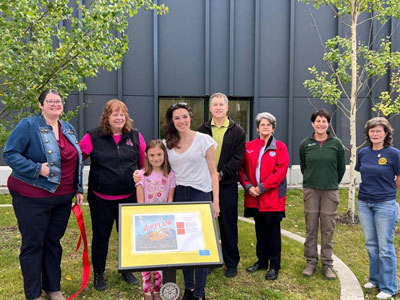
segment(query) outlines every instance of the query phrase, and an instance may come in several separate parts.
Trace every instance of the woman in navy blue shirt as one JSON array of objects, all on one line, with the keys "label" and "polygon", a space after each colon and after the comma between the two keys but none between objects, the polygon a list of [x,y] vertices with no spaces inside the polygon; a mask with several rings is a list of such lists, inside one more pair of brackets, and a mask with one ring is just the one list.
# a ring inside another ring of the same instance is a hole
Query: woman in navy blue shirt
[{"label": "woman in navy blue shirt", "polygon": [[369,281],[363,286],[368,289],[379,287],[380,292],[377,296],[378,299],[389,299],[398,292],[398,285],[396,271],[396,255],[393,241],[395,229],[397,222],[397,209],[396,196],[397,188],[400,187],[400,151],[392,146],[392,128],[389,122],[384,117],[375,117],[366,122],[365,129],[366,141],[368,146],[359,151],[355,169],[361,173],[361,181],[358,197],[357,208],[358,214],[362,227],[366,241],[365,246],[368,252],[370,265],[369,272]]}]

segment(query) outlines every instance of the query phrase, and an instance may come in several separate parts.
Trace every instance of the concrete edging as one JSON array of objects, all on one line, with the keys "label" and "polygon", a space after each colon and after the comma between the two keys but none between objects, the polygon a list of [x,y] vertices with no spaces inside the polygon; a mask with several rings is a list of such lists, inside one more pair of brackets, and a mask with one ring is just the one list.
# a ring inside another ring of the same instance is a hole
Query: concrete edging
[{"label": "concrete edging", "polygon": [[[347,266],[344,262],[335,255],[333,255],[333,268],[337,275],[340,282],[341,291],[341,295],[340,300],[364,300],[364,295],[362,289],[358,280],[352,271]],[[282,229],[281,232],[284,235],[296,241],[304,244],[305,238],[291,232]],[[242,217],[239,217],[239,220],[249,223],[254,224],[254,220]],[[320,245],[318,245],[318,251],[320,254]]]}]

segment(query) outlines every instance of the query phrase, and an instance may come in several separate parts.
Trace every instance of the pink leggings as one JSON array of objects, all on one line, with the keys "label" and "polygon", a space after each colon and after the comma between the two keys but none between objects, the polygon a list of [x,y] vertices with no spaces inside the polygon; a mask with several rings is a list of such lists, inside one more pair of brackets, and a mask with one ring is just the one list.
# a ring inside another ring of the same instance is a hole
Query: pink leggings
[{"label": "pink leggings", "polygon": [[[145,271],[147,272],[142,272],[143,292],[146,293],[150,293],[151,291],[151,271]],[[154,283],[154,292],[160,292],[160,290],[162,282],[162,271],[153,271]]]}]

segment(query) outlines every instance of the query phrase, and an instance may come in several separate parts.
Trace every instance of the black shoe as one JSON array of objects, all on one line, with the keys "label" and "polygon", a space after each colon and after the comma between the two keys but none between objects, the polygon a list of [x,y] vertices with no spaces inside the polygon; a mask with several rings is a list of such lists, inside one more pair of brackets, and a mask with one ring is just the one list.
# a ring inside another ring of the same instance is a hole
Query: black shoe
[{"label": "black shoe", "polygon": [[225,272],[225,277],[232,278],[236,276],[237,276],[237,268],[227,268]]},{"label": "black shoe", "polygon": [[192,300],[194,299],[193,292],[194,294],[194,290],[189,289],[185,289],[184,294],[182,298],[182,300]]},{"label": "black shoe", "polygon": [[278,271],[274,269],[270,269],[267,273],[265,277],[266,280],[276,280],[278,276]]},{"label": "black shoe", "polygon": [[259,270],[263,270],[267,269],[267,267],[263,267],[261,266],[257,263],[254,264],[254,265],[247,268],[246,271],[250,273],[251,273],[255,272]]},{"label": "black shoe", "polygon": [[123,278],[128,284],[137,285],[138,285],[139,282],[137,278],[130,272],[125,272],[121,273],[121,274]]},{"label": "black shoe", "polygon": [[206,300],[205,295],[202,297],[196,297],[194,295],[192,299],[195,300]]},{"label": "black shoe", "polygon": [[106,283],[103,276],[103,273],[94,273],[94,285],[95,289],[99,291],[104,290],[107,288],[107,284]]}]

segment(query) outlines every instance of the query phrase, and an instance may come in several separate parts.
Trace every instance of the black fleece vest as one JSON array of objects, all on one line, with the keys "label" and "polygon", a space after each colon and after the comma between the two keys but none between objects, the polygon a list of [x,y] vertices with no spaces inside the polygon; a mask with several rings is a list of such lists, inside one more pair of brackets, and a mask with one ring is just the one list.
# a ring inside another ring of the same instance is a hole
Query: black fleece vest
[{"label": "black fleece vest", "polygon": [[132,176],[133,172],[138,169],[139,163],[139,140],[138,131],[135,129],[129,133],[122,135],[120,142],[116,145],[114,138],[110,135],[102,135],[97,128],[88,132],[90,133],[93,149],[90,155],[91,163],[89,175],[89,188],[99,193],[109,195],[120,195],[135,192],[135,187]]}]

